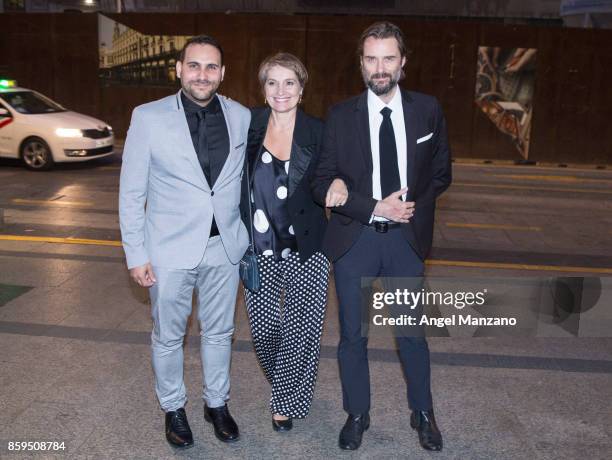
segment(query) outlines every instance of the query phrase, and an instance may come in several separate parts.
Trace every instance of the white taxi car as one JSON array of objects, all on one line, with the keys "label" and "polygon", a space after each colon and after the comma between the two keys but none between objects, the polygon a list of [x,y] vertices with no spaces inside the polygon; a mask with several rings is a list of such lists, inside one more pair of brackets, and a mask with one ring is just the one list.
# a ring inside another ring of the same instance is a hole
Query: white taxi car
[{"label": "white taxi car", "polygon": [[20,158],[29,169],[38,170],[48,170],[57,162],[66,162],[85,161],[113,154],[114,135],[111,127],[100,120],[68,110],[50,99],[35,91],[17,87],[14,80],[0,80],[0,157],[11,158]]}]

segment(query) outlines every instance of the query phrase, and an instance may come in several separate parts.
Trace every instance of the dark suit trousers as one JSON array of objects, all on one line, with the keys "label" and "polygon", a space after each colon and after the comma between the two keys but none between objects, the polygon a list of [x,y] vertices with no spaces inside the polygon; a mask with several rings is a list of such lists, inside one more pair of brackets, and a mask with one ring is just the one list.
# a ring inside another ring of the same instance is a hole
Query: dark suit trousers
[{"label": "dark suit trousers", "polygon": [[[338,351],[338,356],[343,395],[344,410],[351,414],[362,414],[370,410],[370,392],[369,369],[367,353],[367,334],[362,334],[362,315],[364,315],[362,299],[361,282],[362,277],[418,277],[423,275],[424,263],[412,249],[399,228],[390,229],[387,233],[378,233],[371,227],[365,227],[355,244],[334,265],[335,284],[339,302],[339,313],[341,336]],[[407,394],[409,406],[412,410],[428,410],[432,408],[432,400],[430,388],[430,362],[428,345],[424,336],[397,336],[396,341],[405,378],[407,382]]]}]

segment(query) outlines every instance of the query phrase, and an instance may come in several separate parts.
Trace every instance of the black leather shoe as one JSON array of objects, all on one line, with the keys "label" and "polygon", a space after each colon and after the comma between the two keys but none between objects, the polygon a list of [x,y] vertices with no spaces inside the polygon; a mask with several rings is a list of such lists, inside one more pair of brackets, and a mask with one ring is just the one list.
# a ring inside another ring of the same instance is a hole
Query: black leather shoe
[{"label": "black leather shoe", "polygon": [[289,418],[285,420],[277,420],[273,418],[272,419],[272,426],[275,431],[280,432],[284,432],[289,431],[293,428],[292,418]]},{"label": "black leather shoe", "polygon": [[165,432],[167,441],[173,446],[183,448],[193,447],[193,439],[192,432],[190,428],[184,408],[181,408],[176,411],[170,411],[165,413]]},{"label": "black leather shoe", "polygon": [[360,447],[362,440],[363,433],[369,428],[370,420],[369,413],[358,415],[349,415],[340,433],[339,440],[339,447],[344,450],[355,450]]},{"label": "black leather shoe", "polygon": [[239,440],[239,431],[236,423],[230,414],[227,405],[215,408],[211,408],[205,405],[204,410],[204,417],[206,421],[213,424],[215,436],[222,442],[233,442]]},{"label": "black leather shoe", "polygon": [[433,410],[427,411],[412,411],[410,423],[412,428],[418,432],[419,442],[424,449],[432,451],[441,451],[443,446],[442,436],[440,431],[437,426],[435,419]]}]

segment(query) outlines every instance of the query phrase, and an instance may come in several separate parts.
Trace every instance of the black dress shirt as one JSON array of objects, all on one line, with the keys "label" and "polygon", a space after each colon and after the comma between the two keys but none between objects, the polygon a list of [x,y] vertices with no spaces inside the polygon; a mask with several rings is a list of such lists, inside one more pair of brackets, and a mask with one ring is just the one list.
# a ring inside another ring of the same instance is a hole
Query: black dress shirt
[{"label": "black dress shirt", "polygon": [[[194,148],[207,181],[212,189],[226,161],[230,147],[228,130],[218,97],[214,96],[210,103],[205,108],[188,99],[181,91],[181,98]],[[219,234],[215,220],[213,216],[210,236],[215,236]],[[205,131],[201,132],[202,127]]]}]

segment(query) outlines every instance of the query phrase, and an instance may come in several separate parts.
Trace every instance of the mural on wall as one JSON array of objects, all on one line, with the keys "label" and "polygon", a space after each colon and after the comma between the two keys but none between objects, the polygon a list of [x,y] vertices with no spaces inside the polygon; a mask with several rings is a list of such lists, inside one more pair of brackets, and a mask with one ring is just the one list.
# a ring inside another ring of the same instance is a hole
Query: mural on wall
[{"label": "mural on wall", "polygon": [[524,159],[528,159],[535,78],[535,67],[537,50],[533,48],[506,48],[481,46],[478,50],[475,102],[500,131],[510,136],[516,148]]},{"label": "mural on wall", "polygon": [[190,36],[146,35],[117,22],[102,14],[98,14],[99,75],[101,79],[110,84],[166,85],[175,86],[177,81],[175,69],[176,58],[179,51]]}]

